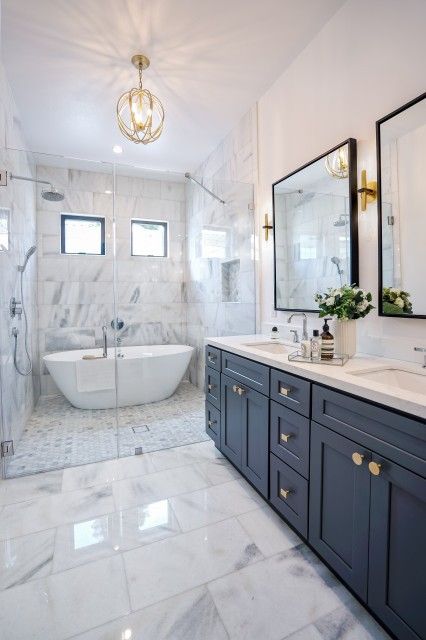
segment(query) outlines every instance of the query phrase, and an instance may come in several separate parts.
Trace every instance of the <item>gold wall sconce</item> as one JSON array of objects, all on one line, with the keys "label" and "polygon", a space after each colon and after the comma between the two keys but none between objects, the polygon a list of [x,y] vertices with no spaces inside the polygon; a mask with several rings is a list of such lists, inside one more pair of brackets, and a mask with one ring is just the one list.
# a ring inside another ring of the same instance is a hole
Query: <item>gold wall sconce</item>
[{"label": "gold wall sconce", "polygon": [[366,211],[367,205],[376,201],[377,197],[377,181],[371,181],[367,182],[367,177],[366,170],[361,170],[361,188],[357,190],[361,195],[361,211]]},{"label": "gold wall sconce", "polygon": [[273,225],[269,224],[269,217],[267,213],[265,213],[264,220],[264,224],[262,227],[263,231],[264,229],[265,237],[265,241],[268,241],[269,237],[269,231],[273,229]]}]

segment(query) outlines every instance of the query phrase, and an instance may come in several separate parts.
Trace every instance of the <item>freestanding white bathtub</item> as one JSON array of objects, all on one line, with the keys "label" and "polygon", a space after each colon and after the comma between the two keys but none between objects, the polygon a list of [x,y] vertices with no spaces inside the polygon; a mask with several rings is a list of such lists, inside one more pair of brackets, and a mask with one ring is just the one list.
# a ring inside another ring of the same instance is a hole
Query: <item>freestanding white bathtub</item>
[{"label": "freestanding white bathtub", "polygon": [[115,348],[109,348],[107,358],[99,358],[92,360],[83,359],[83,355],[102,356],[102,349],[74,350],[45,355],[43,359],[56,385],[73,406],[83,409],[101,409],[114,408],[117,402],[119,407],[136,405],[159,401],[172,395],[181,381],[189,364],[193,347],[185,345],[154,345],[150,346],[140,346],[122,347],[120,351],[123,357],[116,357]]}]

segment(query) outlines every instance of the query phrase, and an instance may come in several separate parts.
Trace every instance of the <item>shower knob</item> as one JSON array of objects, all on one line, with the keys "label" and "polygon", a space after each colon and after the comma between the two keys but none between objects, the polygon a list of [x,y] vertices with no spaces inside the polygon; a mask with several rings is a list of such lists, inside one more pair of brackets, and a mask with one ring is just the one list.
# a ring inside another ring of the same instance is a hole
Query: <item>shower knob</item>
[{"label": "shower knob", "polygon": [[124,325],[124,321],[119,318],[118,318],[111,320],[111,325],[112,329],[119,330],[123,329]]}]

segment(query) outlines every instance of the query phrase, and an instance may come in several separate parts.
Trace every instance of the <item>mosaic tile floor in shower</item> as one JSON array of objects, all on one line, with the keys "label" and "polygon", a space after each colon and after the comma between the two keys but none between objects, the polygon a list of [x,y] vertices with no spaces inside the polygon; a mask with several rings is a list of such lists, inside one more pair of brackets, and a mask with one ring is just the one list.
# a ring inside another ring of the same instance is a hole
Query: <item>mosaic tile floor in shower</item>
[{"label": "mosaic tile floor in shower", "polygon": [[118,438],[116,424],[116,409],[102,410],[81,410],[74,407],[62,396],[41,397],[25,429],[22,438],[15,448],[15,455],[9,462],[6,473],[8,478],[105,460],[117,457],[117,450],[120,457],[135,455],[135,448],[142,447],[142,452],[149,452],[204,441],[209,439],[204,430],[204,394],[191,383],[184,381],[173,396],[163,401],[144,405],[120,408],[118,412]]}]

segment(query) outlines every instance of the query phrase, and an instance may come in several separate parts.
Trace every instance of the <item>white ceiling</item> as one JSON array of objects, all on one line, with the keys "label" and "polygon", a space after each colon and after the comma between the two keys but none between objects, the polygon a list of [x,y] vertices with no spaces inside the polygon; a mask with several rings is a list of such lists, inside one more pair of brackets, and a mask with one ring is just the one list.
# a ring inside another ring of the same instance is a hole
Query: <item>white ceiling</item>
[{"label": "white ceiling", "polygon": [[[168,169],[177,171],[194,170],[232,128],[239,119],[283,71],[338,9],[345,0],[2,0],[2,46],[5,66],[19,110],[28,147],[35,151],[100,160],[118,160],[111,147],[118,142],[123,148],[122,161],[159,170]],[[115,103],[121,94],[136,84],[137,74],[129,59],[136,52],[146,53],[151,59],[151,66],[144,75],[146,86],[160,98],[166,110],[165,130],[159,141],[146,146],[128,142],[118,130],[115,118]]]}]

